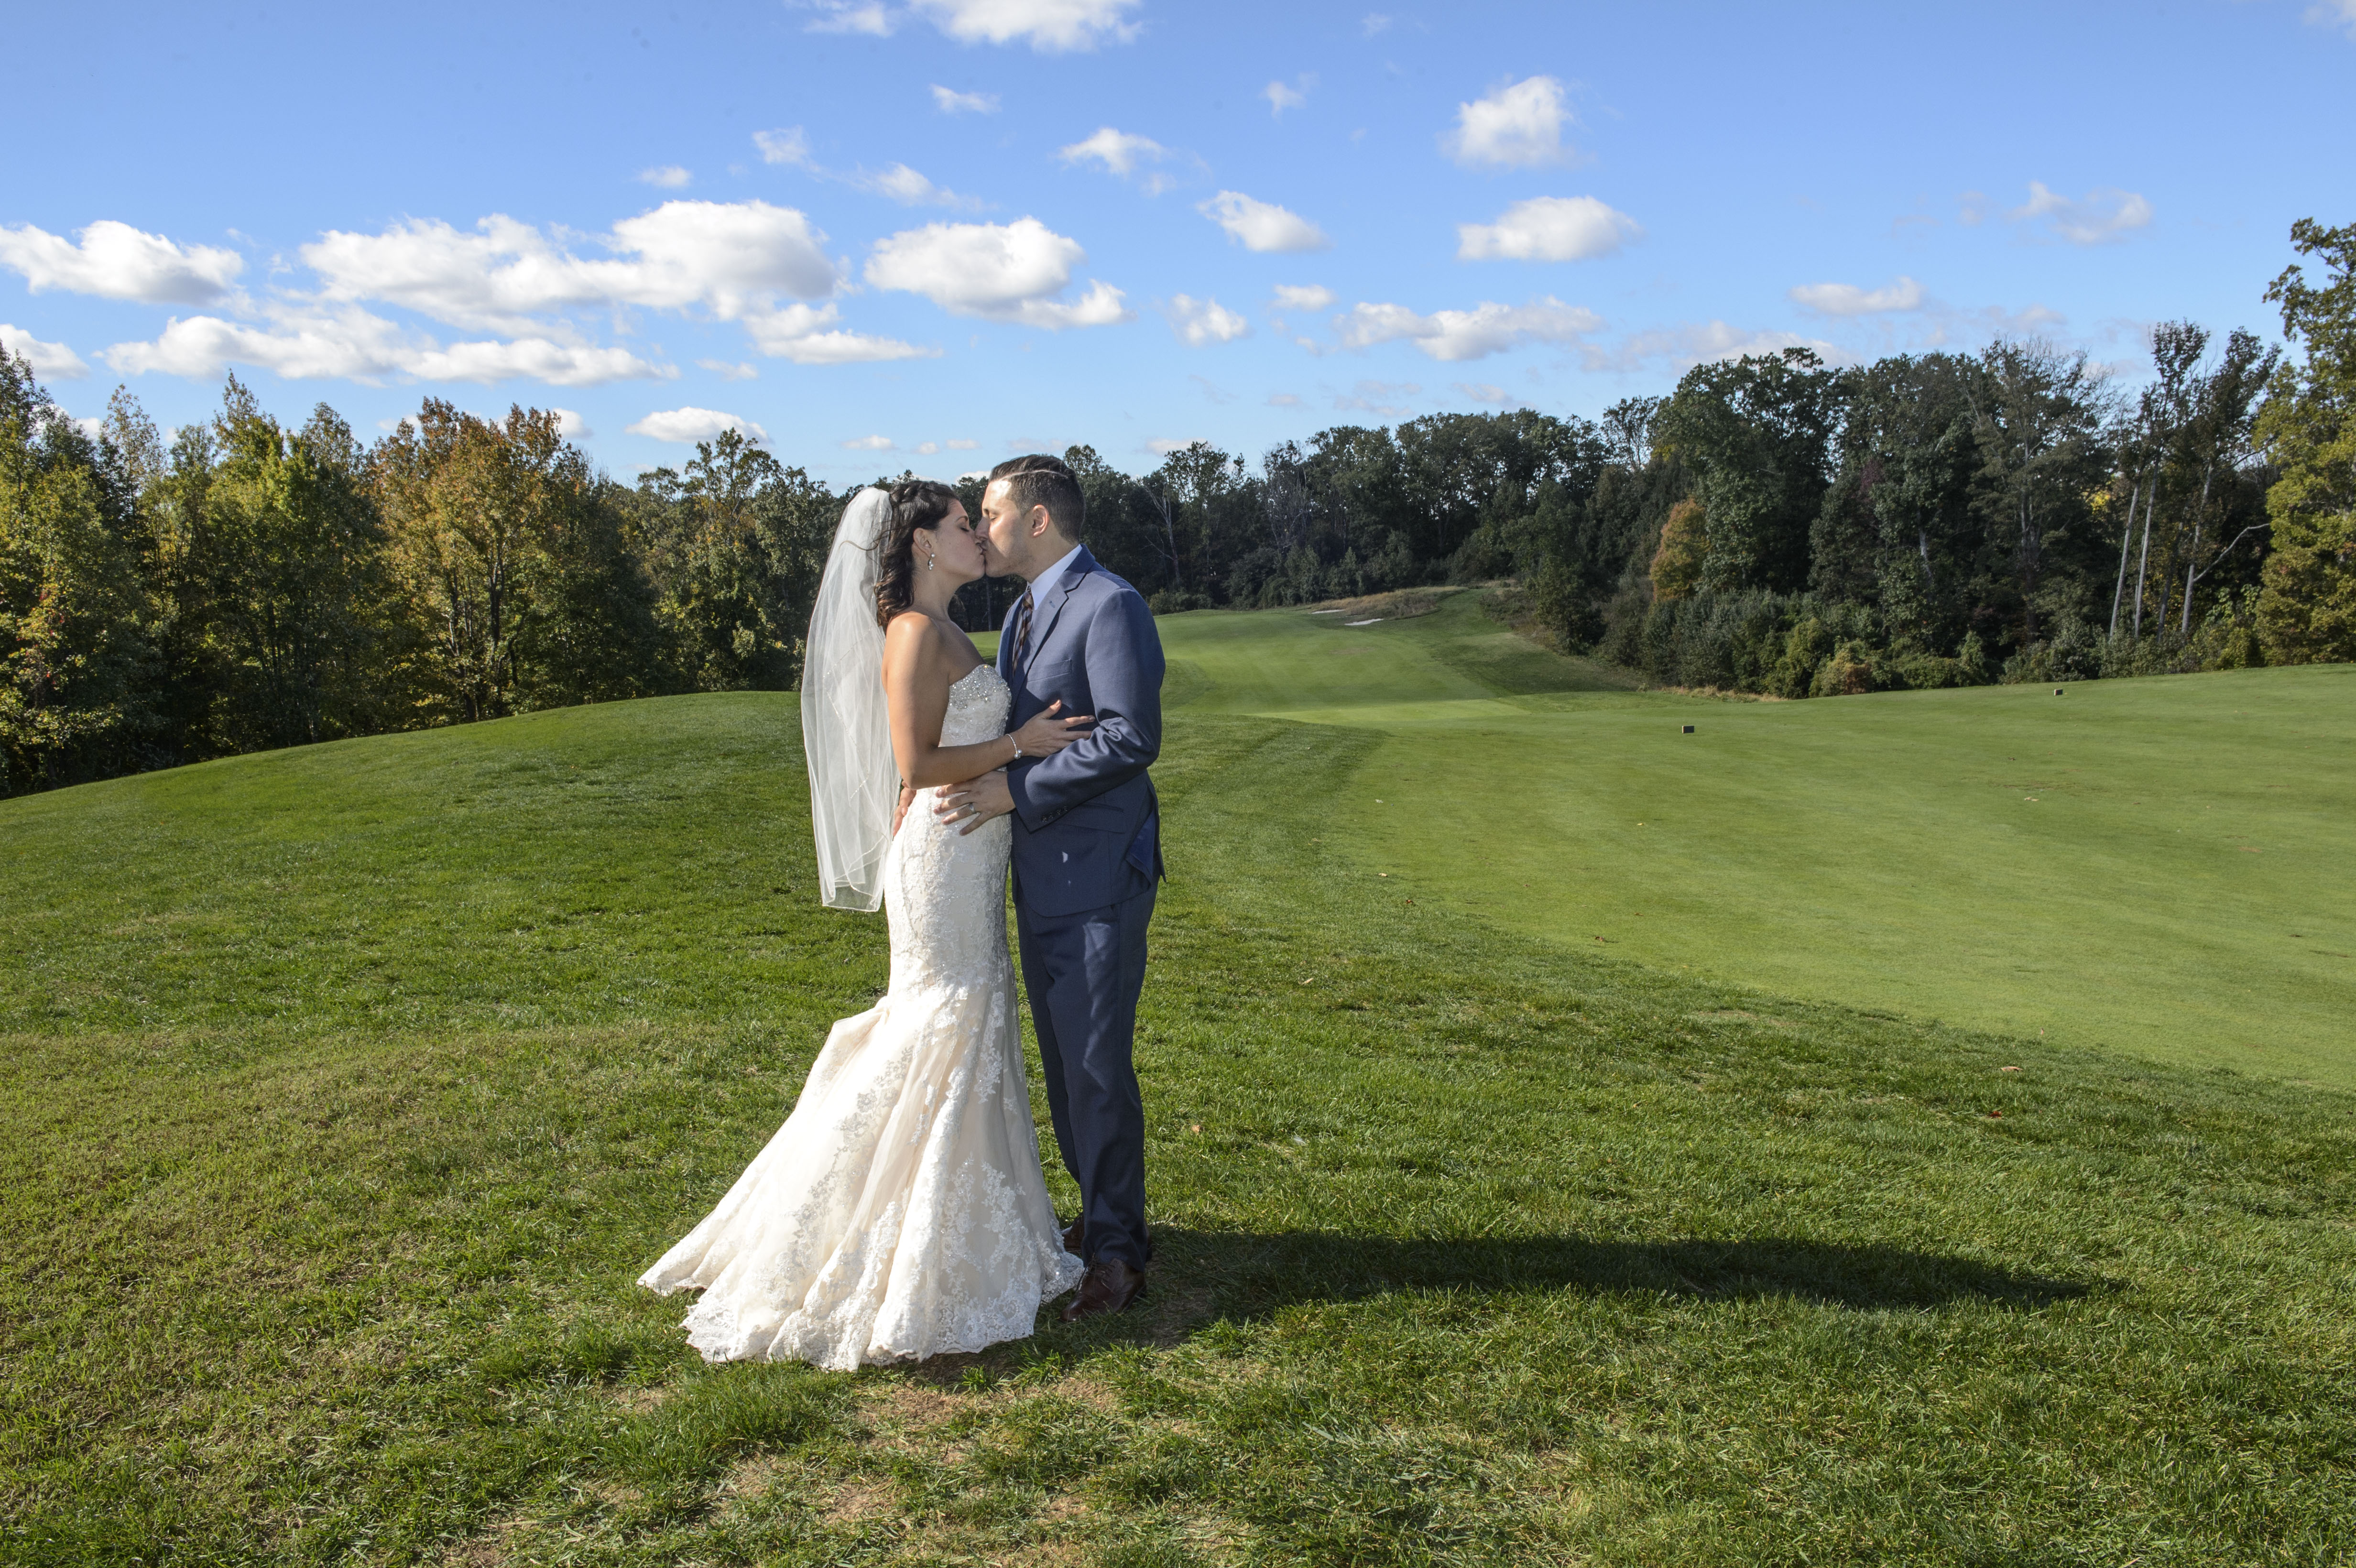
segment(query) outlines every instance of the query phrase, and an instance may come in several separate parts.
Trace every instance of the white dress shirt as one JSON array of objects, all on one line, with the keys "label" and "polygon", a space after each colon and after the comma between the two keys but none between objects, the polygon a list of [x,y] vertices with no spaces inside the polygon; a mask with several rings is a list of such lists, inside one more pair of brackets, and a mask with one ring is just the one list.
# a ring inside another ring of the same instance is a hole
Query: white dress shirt
[{"label": "white dress shirt", "polygon": [[1031,581],[1028,587],[1034,607],[1043,603],[1047,595],[1059,582],[1084,546],[1076,545]]}]

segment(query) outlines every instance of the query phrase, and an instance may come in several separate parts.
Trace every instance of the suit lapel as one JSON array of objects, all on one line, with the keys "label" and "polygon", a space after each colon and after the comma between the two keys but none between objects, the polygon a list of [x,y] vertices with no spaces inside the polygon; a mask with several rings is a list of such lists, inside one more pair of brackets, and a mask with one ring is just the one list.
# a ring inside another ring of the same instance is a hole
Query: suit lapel
[{"label": "suit lapel", "polygon": [[1098,569],[1093,558],[1084,545],[1043,602],[1034,603],[1034,620],[1026,657],[1026,668],[1036,667],[1065,603],[1086,574]]}]

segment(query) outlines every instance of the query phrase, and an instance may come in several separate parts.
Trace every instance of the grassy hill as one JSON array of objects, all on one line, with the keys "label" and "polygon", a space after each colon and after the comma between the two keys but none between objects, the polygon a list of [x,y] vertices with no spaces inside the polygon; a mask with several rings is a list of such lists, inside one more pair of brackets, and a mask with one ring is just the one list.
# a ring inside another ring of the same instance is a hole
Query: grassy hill
[{"label": "grassy hill", "polygon": [[[1173,847],[1140,1029],[1161,1263],[1144,1311],[975,1357],[841,1377],[792,1366],[703,1368],[634,1276],[713,1200],[782,1117],[827,1027],[885,984],[882,923],[816,908],[794,699],[750,694],[626,704],[257,756],[0,804],[0,1562],[49,1564],[186,1563],[2324,1563],[2355,1555],[2356,1095],[1866,1011],[1624,955],[1477,899],[1496,869],[1408,860],[1388,776],[1408,757],[1522,766],[1507,727],[1435,739],[1437,705],[1535,727],[1565,695],[1497,696],[1521,681],[1602,679],[1444,618],[1340,631],[1282,615],[1172,622],[1196,699],[1174,712],[1162,782]],[[1700,711],[1698,736],[1622,743],[1624,780],[1740,714],[1772,752],[1783,712],[1600,692],[1590,735]],[[1315,723],[1248,710],[1301,685],[1248,645],[1269,635],[1334,649]]]},{"label": "grassy hill", "polygon": [[1380,742],[1327,802],[1331,842],[1350,867],[1528,935],[1798,995],[2066,1042],[2356,1087],[2356,666],[2330,666],[2050,688],[1975,688],[1792,703],[1708,700],[1614,689],[1616,672],[1543,653],[1484,615],[1469,592],[1426,615],[1354,626],[1355,613],[1187,614],[1163,623],[1186,711],[1262,714],[1370,731]]}]

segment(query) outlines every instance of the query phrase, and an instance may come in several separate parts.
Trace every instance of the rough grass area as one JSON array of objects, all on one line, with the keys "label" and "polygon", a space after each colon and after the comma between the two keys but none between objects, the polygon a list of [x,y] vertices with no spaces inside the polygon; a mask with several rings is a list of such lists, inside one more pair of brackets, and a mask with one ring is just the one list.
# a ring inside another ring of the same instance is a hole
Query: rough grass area
[{"label": "rough grass area", "polygon": [[2038,687],[1982,688],[1788,702],[1730,701],[1625,689],[1626,673],[1545,651],[1485,613],[1481,592],[1460,591],[1423,616],[1352,626],[1355,616],[1193,613],[1163,623],[1187,712],[1274,715],[1348,728],[1377,741],[1331,798],[1339,874],[1413,886],[1420,896],[1528,936],[1793,995],[2022,1035],[2356,1089],[2356,665]]},{"label": "rough grass area", "polygon": [[1522,936],[1361,870],[1345,800],[1388,742],[1345,727],[1182,712],[1162,774],[1173,848],[1140,1040],[1162,1261],[1139,1313],[972,1357],[841,1376],[790,1366],[702,1367],[634,1275],[709,1206],[782,1117],[826,1027],[884,984],[881,923],[816,909],[791,698],[678,699],[263,756],[0,804],[0,960],[9,976],[0,1076],[0,1559],[14,1563],[2329,1563],[2356,1556],[2356,1096],[1772,998]]}]

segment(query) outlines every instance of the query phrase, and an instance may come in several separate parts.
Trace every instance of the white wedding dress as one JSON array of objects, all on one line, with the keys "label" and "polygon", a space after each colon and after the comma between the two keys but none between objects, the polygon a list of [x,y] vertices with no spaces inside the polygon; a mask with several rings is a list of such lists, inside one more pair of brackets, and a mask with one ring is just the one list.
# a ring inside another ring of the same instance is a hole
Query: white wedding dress
[{"label": "white wedding dress", "polygon": [[[1044,1179],[1024,1069],[1003,911],[1012,827],[1002,816],[965,836],[933,816],[935,791],[921,792],[883,860],[890,939],[890,989],[873,1009],[835,1023],[788,1118],[710,1215],[639,1280],[660,1293],[701,1288],[684,1321],[690,1343],[708,1360],[798,1360],[833,1370],[971,1350],[1031,1334],[1040,1305],[1076,1285],[1084,1265],[1065,1251]],[[984,663],[951,686],[941,745],[973,744],[1004,733],[1011,692],[993,667]]]}]

